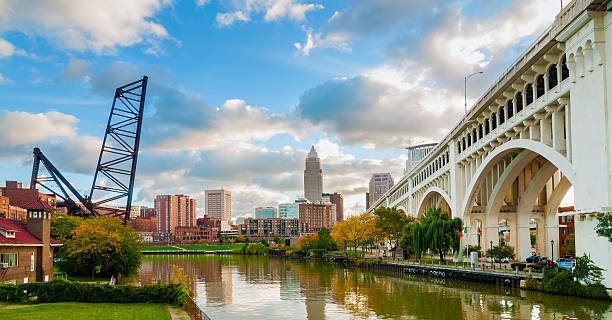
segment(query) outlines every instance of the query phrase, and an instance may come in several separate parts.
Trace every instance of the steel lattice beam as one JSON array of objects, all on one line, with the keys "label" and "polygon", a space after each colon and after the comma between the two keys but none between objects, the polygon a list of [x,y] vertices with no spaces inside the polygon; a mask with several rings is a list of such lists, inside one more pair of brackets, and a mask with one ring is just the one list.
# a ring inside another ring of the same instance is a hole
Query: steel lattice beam
[{"label": "steel lattice beam", "polygon": [[[122,216],[125,222],[129,220],[139,146],[148,77],[144,76],[143,79],[131,83],[116,89],[114,98],[93,181],[89,199],[91,199],[95,215],[105,215]],[[125,199],[125,209],[105,207],[108,202]]]}]

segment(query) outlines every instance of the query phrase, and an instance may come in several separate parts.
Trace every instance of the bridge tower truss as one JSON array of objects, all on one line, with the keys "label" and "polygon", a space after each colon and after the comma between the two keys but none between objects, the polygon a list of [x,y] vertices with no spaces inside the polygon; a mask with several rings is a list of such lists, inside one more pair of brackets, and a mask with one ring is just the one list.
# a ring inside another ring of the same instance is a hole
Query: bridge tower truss
[{"label": "bridge tower truss", "polygon": [[[117,88],[115,94],[103,142],[95,172],[89,198],[93,207],[93,215],[102,215],[121,216],[126,223],[129,219],[134,186],[142,123],[148,77],[144,76],[142,79]],[[116,203],[125,198],[125,207],[111,207],[107,205],[112,202]]]}]

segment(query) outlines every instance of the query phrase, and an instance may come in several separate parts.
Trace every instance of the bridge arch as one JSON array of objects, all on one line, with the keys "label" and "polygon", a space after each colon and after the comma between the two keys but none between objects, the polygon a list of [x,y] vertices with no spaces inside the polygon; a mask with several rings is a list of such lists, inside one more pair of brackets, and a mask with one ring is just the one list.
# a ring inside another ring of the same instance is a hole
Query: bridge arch
[{"label": "bridge arch", "polygon": [[447,208],[452,217],[452,208],[450,207],[451,199],[447,192],[442,189],[438,187],[431,187],[426,190],[424,197],[421,200],[418,207],[417,213],[417,217],[421,217],[425,212],[427,208],[427,203],[436,195],[441,197],[436,201],[435,206],[443,208],[442,206],[444,201]]},{"label": "bridge arch", "polygon": [[515,139],[507,142],[494,149],[483,161],[474,174],[466,190],[464,199],[460,208],[462,209],[459,213],[463,216],[470,213],[475,190],[482,182],[487,172],[504,156],[513,151],[517,151],[528,150],[544,158],[550,162],[564,174],[572,185],[574,184],[575,171],[571,163],[562,155],[551,147],[540,142],[527,139]]}]

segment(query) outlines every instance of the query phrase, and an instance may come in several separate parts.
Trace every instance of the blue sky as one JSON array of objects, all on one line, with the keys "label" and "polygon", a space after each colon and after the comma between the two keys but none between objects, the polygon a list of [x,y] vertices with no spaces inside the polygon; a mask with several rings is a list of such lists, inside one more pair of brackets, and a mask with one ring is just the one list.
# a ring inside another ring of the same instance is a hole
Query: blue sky
[{"label": "blue sky", "polygon": [[38,145],[84,193],[88,191],[115,87],[148,74],[150,78],[136,186],[136,203],[150,205],[156,194],[185,193],[194,196],[202,208],[204,188],[226,187],[233,192],[234,217],[252,213],[254,207],[290,201],[301,194],[303,162],[310,145],[315,144],[324,162],[325,192],[343,192],[348,215],[363,210],[368,178],[373,172],[391,172],[400,179],[405,159],[403,148],[413,143],[437,141],[459,120],[463,107],[463,75],[476,71],[486,72],[471,81],[468,96],[473,102],[542,30],[551,23],[560,6],[557,0],[486,1],[482,0],[446,1],[440,0],[330,1],[286,0],[209,0],[183,1],[161,0],[105,1],[0,1],[0,180],[27,181],[31,170],[31,148]]}]

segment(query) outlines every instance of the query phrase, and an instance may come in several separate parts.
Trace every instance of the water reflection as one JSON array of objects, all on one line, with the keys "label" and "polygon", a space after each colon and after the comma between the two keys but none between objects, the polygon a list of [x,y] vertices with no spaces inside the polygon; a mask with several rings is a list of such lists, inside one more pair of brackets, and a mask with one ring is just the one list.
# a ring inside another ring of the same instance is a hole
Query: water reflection
[{"label": "water reflection", "polygon": [[145,258],[139,276],[141,283],[169,282],[172,272],[169,264],[179,265],[190,278],[195,279],[191,285],[199,305],[214,319],[243,319],[248,317],[258,319],[433,319],[612,319],[612,308],[609,303],[584,299],[564,297],[481,284],[423,277],[411,275],[392,276],[339,268],[324,263],[295,261],[263,257],[217,256],[154,256]]}]

